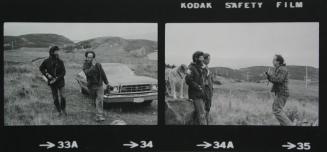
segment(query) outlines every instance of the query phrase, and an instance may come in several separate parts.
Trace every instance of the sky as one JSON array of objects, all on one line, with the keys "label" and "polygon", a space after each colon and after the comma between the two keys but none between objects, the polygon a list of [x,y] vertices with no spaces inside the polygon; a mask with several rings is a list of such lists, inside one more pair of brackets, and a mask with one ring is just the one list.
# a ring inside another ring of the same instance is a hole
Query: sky
[{"label": "sky", "polygon": [[284,58],[287,65],[305,65],[319,68],[319,22],[313,22],[301,23],[299,22],[294,22],[290,23],[170,23],[166,24],[165,49],[165,59],[166,64],[173,64],[177,65],[184,64],[188,65],[192,60],[192,54],[198,50],[209,53],[211,56],[211,62],[209,66],[214,67],[227,67],[235,69],[243,68],[251,66],[272,66],[272,61],[275,54],[281,54]]},{"label": "sky", "polygon": [[38,33],[49,33],[63,35],[71,40],[76,42],[93,38],[105,36],[117,36],[129,39],[145,39],[157,41],[157,23],[29,23],[25,22],[21,23],[11,22],[6,22],[4,25],[4,35],[17,36],[25,34]]}]

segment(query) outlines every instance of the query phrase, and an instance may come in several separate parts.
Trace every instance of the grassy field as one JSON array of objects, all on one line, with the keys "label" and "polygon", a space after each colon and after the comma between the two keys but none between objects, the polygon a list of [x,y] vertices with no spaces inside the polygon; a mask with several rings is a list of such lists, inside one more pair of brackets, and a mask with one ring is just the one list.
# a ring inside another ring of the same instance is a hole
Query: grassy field
[{"label": "grassy field", "polygon": [[[210,115],[210,125],[280,125],[272,113],[272,106],[274,94],[270,92],[272,84],[267,85],[267,83],[240,82],[236,82],[231,80],[225,79],[221,85],[215,85]],[[318,121],[319,105],[319,87],[317,83],[308,85],[306,89],[304,81],[294,80],[290,80],[289,85],[290,96],[288,99],[284,110],[288,116],[292,121],[296,121],[298,125],[305,126]],[[187,92],[187,88],[185,88],[184,93],[185,97],[188,97]]]},{"label": "grassy field", "polygon": [[[278,121],[275,118],[272,113],[272,106],[274,94],[270,92],[272,84],[267,85],[266,83],[256,83],[243,82],[239,83],[229,83],[217,86],[215,86],[211,110],[211,124],[214,125],[279,125]],[[290,96],[284,109],[289,118],[293,121],[297,121],[299,125],[308,125],[308,123],[312,123],[318,120],[319,100],[319,89],[317,85],[310,85],[306,89],[303,81],[291,80],[289,84]]]},{"label": "grassy field", "polygon": [[[4,120],[6,126],[17,125],[108,125],[115,120],[122,120],[131,125],[157,125],[157,101],[154,101],[150,106],[125,104],[110,104],[105,106],[105,113],[106,121],[98,123],[94,120],[95,114],[95,108],[91,105],[89,97],[85,96],[80,93],[78,84],[74,78],[77,73],[81,71],[81,67],[84,57],[84,52],[73,52],[69,53],[61,52],[60,56],[65,61],[66,71],[65,82],[66,84],[65,89],[67,104],[66,106],[68,115],[67,117],[57,117],[52,98],[50,88],[40,77],[41,73],[39,72],[38,67],[43,59],[31,62],[34,59],[48,56],[48,49],[25,48],[17,50],[12,50],[4,51]],[[141,67],[135,70],[139,75],[149,75],[156,78],[158,72],[150,71],[142,71],[142,67],[151,65],[156,67],[158,66],[150,61],[146,62],[140,59],[130,60],[135,65]],[[99,62],[113,62],[113,60],[125,60],[127,58],[114,56],[108,57],[108,53],[104,52],[98,51],[97,56]],[[155,67],[149,70],[157,70]]]}]

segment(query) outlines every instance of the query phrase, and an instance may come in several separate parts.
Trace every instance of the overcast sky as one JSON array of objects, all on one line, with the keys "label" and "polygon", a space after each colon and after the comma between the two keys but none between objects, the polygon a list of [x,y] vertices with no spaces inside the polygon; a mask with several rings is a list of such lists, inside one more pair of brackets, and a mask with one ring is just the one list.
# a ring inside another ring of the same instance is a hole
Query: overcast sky
[{"label": "overcast sky", "polygon": [[129,39],[147,39],[157,41],[157,23],[16,23],[8,22],[4,24],[4,35],[18,36],[19,35],[35,33],[50,33],[62,35],[74,41],[78,41],[85,40],[97,37],[108,36],[117,36]]},{"label": "overcast sky", "polygon": [[319,68],[319,23],[313,22],[309,23],[174,23],[166,24],[165,51],[165,59],[167,64],[189,64],[192,59],[192,55],[197,49],[211,54],[211,60],[210,67],[219,66],[228,67],[236,69],[252,66],[272,66],[272,59],[275,54],[281,54],[284,58],[287,65],[307,65]]}]

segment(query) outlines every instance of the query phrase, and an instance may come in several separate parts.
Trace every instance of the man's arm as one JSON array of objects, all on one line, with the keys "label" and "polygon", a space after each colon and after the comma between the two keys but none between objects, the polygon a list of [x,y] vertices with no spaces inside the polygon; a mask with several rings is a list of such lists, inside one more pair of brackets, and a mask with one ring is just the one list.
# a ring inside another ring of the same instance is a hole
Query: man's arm
[{"label": "man's arm", "polygon": [[63,61],[60,62],[60,66],[59,70],[60,68],[59,72],[59,76],[56,78],[63,78],[64,77],[66,72],[65,67]]},{"label": "man's arm", "polygon": [[41,73],[45,76],[46,76],[47,70],[46,72],[46,67],[45,63],[46,65],[45,61],[45,59],[40,66],[39,69]]},{"label": "man's arm", "polygon": [[213,91],[214,78],[213,74],[211,72],[210,77],[211,82],[210,86]]},{"label": "man's arm", "polygon": [[103,69],[101,64],[99,62],[98,64],[100,71],[101,77],[102,77],[105,84],[108,85],[109,83],[105,73]]},{"label": "man's arm", "polygon": [[46,63],[47,65],[47,60],[44,60],[40,66],[39,69],[42,74],[43,75],[48,79],[52,79],[53,77],[47,72]]},{"label": "man's arm", "polygon": [[190,87],[195,88],[199,91],[203,91],[202,90],[201,86],[194,81],[194,70],[193,68],[189,68],[189,69],[191,72],[192,73],[188,73],[185,78],[186,83],[190,86]]},{"label": "man's arm", "polygon": [[272,74],[271,75],[269,74],[268,73],[267,78],[270,82],[275,83],[283,83],[285,80],[287,76],[287,71],[284,69],[280,69],[276,75]]}]

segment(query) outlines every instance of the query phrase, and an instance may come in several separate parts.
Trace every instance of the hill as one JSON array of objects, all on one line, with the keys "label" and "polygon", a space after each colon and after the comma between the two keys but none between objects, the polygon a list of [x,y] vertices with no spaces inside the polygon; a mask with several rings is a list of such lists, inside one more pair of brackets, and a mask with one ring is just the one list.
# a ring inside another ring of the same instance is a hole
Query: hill
[{"label": "hill", "polygon": [[[153,41],[139,39],[135,40],[135,39],[131,40],[118,37],[100,37],[84,41],[79,42],[75,45],[74,52],[78,54],[90,49],[94,51],[97,56],[97,60],[103,63],[109,62],[110,63],[123,63],[127,65],[132,69],[136,71],[134,72],[139,75],[149,76],[157,79],[157,60],[152,60],[147,56],[157,51],[157,42]],[[85,48],[83,49],[77,49],[79,48]]]},{"label": "hill", "polygon": [[[212,72],[219,76],[226,77],[239,80],[258,81],[259,81],[264,79],[261,74],[268,70],[270,67],[270,71],[275,69],[273,67],[263,66],[253,66],[251,67],[244,68],[238,69],[232,69],[224,67],[214,67],[210,68]],[[306,67],[304,66],[289,65],[287,67],[289,74],[289,79],[300,80],[304,80],[306,73]],[[307,68],[308,74],[308,78],[312,81],[318,81],[319,79],[319,69],[317,68],[312,67],[308,66]]]},{"label": "hill", "polygon": [[214,73],[219,76],[226,77],[237,80],[245,80],[246,75],[244,74],[247,74],[242,72],[242,71],[235,69],[233,69],[225,67],[213,67],[209,69]]},{"label": "hill", "polygon": [[134,54],[136,56],[144,56],[151,53],[155,52],[156,49],[157,51],[157,42],[155,41],[139,39],[126,39],[119,37],[97,37],[99,38],[88,39],[90,40],[81,41],[75,44],[71,49],[76,49],[74,48],[81,49],[85,49],[89,48],[94,49],[101,46],[102,47],[107,47],[109,51],[110,50],[115,49],[119,49],[118,48],[127,52],[128,53]]},{"label": "hill", "polygon": [[61,35],[55,34],[25,34],[27,35],[13,36],[4,36],[4,48],[5,50],[10,49],[12,49],[12,43],[14,46],[13,48],[15,49],[23,47],[28,47],[41,48],[48,47],[52,45],[65,46],[74,44],[74,42],[67,38]]},{"label": "hill", "polygon": [[[260,75],[261,74],[266,71],[270,68],[266,66],[255,66],[253,67],[244,68],[240,69],[243,73],[249,72],[249,77],[250,81],[253,81],[263,79]],[[304,66],[289,65],[288,64],[287,69],[289,73],[289,79],[300,80],[304,80],[304,79],[306,75],[306,67]],[[318,81],[319,79],[319,69],[317,68],[312,67],[308,66],[307,69],[308,75],[308,79],[310,79],[313,81]],[[271,70],[273,70],[273,67],[271,67],[270,66]]]}]

